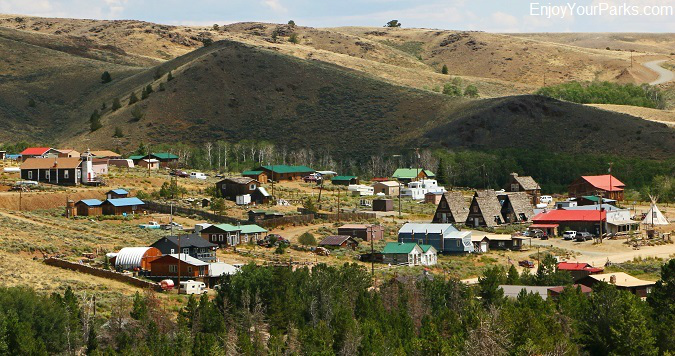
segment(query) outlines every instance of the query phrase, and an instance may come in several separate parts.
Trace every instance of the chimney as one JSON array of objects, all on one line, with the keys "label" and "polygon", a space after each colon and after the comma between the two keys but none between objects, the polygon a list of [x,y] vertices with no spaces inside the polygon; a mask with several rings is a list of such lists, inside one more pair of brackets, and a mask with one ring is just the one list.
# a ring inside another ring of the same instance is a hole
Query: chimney
[{"label": "chimney", "polygon": [[610,284],[616,284],[616,275],[611,275],[610,278]]},{"label": "chimney", "polygon": [[514,172],[509,174],[511,175],[510,176],[514,178],[518,177],[518,174]]}]

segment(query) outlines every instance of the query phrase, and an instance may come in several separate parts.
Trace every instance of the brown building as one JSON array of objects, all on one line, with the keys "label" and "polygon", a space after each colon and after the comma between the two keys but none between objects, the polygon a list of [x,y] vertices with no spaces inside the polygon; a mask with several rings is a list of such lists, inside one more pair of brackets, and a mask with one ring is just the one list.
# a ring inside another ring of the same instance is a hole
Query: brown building
[{"label": "brown building", "polygon": [[538,199],[541,195],[541,188],[535,180],[530,176],[520,176],[516,173],[511,173],[509,179],[509,180],[504,188],[506,192],[525,192],[530,198],[531,204],[535,205],[539,203]]},{"label": "brown building", "polygon": [[248,177],[232,177],[230,178],[226,178],[216,183],[216,189],[220,194],[224,198],[232,201],[236,201],[236,197],[239,196],[249,194],[251,195],[251,202],[254,202],[258,204],[264,204],[269,202],[270,196],[265,189],[260,186],[260,182]]},{"label": "brown building", "polygon": [[80,158],[58,158],[29,158],[24,161],[20,168],[21,172],[21,178],[25,180],[31,180],[61,185],[76,185],[81,183],[81,162]]},{"label": "brown building", "polygon": [[568,188],[570,197],[579,198],[586,196],[593,196],[599,194],[603,196],[603,198],[620,201],[624,200],[624,192],[625,184],[620,181],[615,177],[608,175],[587,176],[583,176],[574,181]]},{"label": "brown building", "polygon": [[383,238],[384,233],[384,229],[381,225],[369,224],[346,224],[338,228],[338,235],[343,235],[350,236],[355,238],[359,238],[364,241],[379,240]]},{"label": "brown building", "polygon": [[116,270],[150,270],[150,263],[154,260],[162,256],[161,251],[153,247],[124,247],[110,260],[110,264],[114,265]]},{"label": "brown building", "polygon": [[122,215],[143,214],[145,210],[144,207],[145,203],[139,199],[135,197],[130,198],[108,199],[102,203],[103,215]]},{"label": "brown building", "polygon": [[577,281],[588,276],[592,274],[601,274],[604,270],[603,268],[599,268],[593,267],[588,263],[570,262],[561,262],[557,264],[557,270],[562,271],[566,271],[570,273],[575,281]]},{"label": "brown building", "polygon": [[388,196],[397,196],[399,195],[401,183],[396,181],[385,181],[383,182],[376,182],[373,186],[374,190],[374,194],[382,193]]},{"label": "brown building", "polygon": [[97,199],[84,199],[75,203],[76,216],[97,216],[103,214],[102,209],[102,202]]},{"label": "brown building", "polygon": [[261,171],[265,172],[268,178],[275,181],[290,180],[302,180],[302,178],[316,171],[306,166],[273,165],[267,165],[255,168],[253,171]]},{"label": "brown building", "polygon": [[63,158],[80,158],[80,152],[76,151],[72,149],[55,149],[56,152],[58,152],[58,157]]},{"label": "brown building", "polygon": [[268,181],[268,177],[266,172],[261,170],[247,170],[249,171],[244,171],[242,172],[242,176],[254,179],[255,180],[262,184],[266,184]]},{"label": "brown building", "polygon": [[150,262],[150,277],[177,277],[179,269],[181,278],[192,278],[190,279],[204,278],[209,276],[209,264],[186,254],[180,254],[180,260],[177,254],[169,254],[156,259]]},{"label": "brown building", "polygon": [[485,191],[477,191],[474,196],[470,205],[466,223],[467,226],[482,227],[494,227],[503,224],[503,219],[501,213],[501,206],[494,190],[487,190]]},{"label": "brown building", "polygon": [[156,159],[142,159],[135,165],[138,167],[145,169],[155,170],[160,168],[160,161]]},{"label": "brown building", "polygon": [[354,250],[358,246],[358,242],[352,237],[347,235],[338,235],[334,236],[328,236],[323,239],[318,245],[322,247],[335,248],[350,248]]},{"label": "brown building", "polygon": [[372,203],[372,210],[375,211],[381,211],[385,212],[392,211],[394,210],[394,206],[393,201],[392,199],[374,199]]},{"label": "brown building", "polygon": [[439,202],[432,222],[435,223],[455,223],[462,224],[466,223],[469,211],[469,206],[461,192],[457,191],[444,192]]},{"label": "brown building", "polygon": [[443,193],[439,192],[429,192],[425,194],[424,199],[424,203],[429,204],[438,205],[442,199]]},{"label": "brown building", "polygon": [[534,209],[531,203],[530,197],[524,192],[514,192],[512,193],[501,194],[497,197],[501,205],[501,214],[504,220],[504,223],[519,223],[531,221],[531,219],[534,215]]}]

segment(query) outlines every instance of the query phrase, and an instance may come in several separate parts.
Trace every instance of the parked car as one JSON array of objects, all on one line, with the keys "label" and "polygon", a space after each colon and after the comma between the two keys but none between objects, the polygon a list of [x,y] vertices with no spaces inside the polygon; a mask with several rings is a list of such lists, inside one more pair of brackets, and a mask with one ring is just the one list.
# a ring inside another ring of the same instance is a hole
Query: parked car
[{"label": "parked car", "polygon": [[534,268],[534,263],[531,261],[527,260],[523,260],[518,262],[519,266],[527,268]]},{"label": "parked car", "polygon": [[161,225],[155,221],[150,221],[149,223],[145,224],[139,224],[139,227],[143,229],[160,229],[161,227]]},{"label": "parked car", "polygon": [[540,203],[548,204],[552,202],[553,200],[552,196],[546,195],[544,195],[539,198]]},{"label": "parked car", "polygon": [[180,177],[187,178],[191,175],[190,174],[184,171],[177,169],[176,170],[172,170],[170,173],[170,175]]},{"label": "parked car", "polygon": [[192,280],[186,281],[181,281],[179,286],[178,293],[181,294],[205,294],[209,291],[206,287],[205,283]]},{"label": "parked car", "polygon": [[592,240],[593,236],[588,232],[578,232],[575,238],[575,241],[582,242],[590,240]]},{"label": "parked car", "polygon": [[161,228],[165,230],[171,230],[172,228],[178,230],[183,230],[183,226],[181,224],[174,222],[169,222],[171,223],[161,225]]},{"label": "parked car", "polygon": [[317,182],[318,180],[317,176],[309,175],[304,177],[303,176],[303,181],[307,183],[313,182]]},{"label": "parked car", "polygon": [[191,172],[190,174],[190,178],[193,179],[200,179],[204,180],[207,178],[206,174],[205,174],[201,172]]},{"label": "parked car", "polygon": [[568,230],[563,233],[563,240],[573,240],[576,238],[577,234],[577,232],[572,230]]},{"label": "parked car", "polygon": [[541,238],[545,236],[546,236],[546,234],[543,230],[539,229],[533,229],[531,230],[526,230],[524,234],[524,236],[536,238]]}]

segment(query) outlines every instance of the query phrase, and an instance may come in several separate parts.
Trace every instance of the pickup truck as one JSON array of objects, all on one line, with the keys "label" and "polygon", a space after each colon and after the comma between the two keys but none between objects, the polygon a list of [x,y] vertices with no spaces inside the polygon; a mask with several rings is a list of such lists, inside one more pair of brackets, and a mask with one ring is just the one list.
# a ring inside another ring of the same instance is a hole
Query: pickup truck
[{"label": "pickup truck", "polygon": [[534,268],[534,263],[531,261],[527,260],[523,260],[518,262],[519,266],[529,268]]},{"label": "pickup truck", "polygon": [[150,221],[149,223],[145,224],[139,224],[139,228],[144,229],[160,229],[161,227],[162,226],[158,223],[154,221]]},{"label": "pickup truck", "polygon": [[591,234],[588,232],[577,232],[577,234],[575,240],[575,241],[580,242],[582,242],[590,240],[593,238]]},{"label": "pickup truck", "polygon": [[171,222],[171,223],[161,225],[161,229],[166,230],[171,230],[171,228],[178,230],[183,230],[183,226],[182,225],[175,222]]}]

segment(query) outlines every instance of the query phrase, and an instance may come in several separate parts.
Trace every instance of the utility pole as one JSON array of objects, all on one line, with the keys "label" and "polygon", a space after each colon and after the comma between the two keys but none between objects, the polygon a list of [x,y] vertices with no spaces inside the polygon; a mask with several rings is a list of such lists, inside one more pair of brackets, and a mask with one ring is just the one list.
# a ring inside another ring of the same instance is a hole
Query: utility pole
[{"label": "utility pole", "polygon": [[602,217],[603,207],[602,205],[604,200],[602,195],[598,190],[597,195],[597,196],[599,200],[599,210],[598,208],[599,214],[599,234],[598,239],[600,243],[602,243],[603,237],[603,221]]},{"label": "utility pole", "polygon": [[401,207],[402,206],[401,201],[401,184],[402,183],[398,182],[398,196],[399,218],[403,217],[402,216]]},{"label": "utility pole", "polygon": [[271,173],[272,179],[272,199],[275,200],[276,200],[275,196],[274,183],[274,165],[272,165]]},{"label": "utility pole", "polygon": [[318,205],[318,209],[321,210],[321,200],[323,185],[324,179],[322,178],[321,180],[319,193],[318,198],[318,202],[317,200]]},{"label": "utility pole", "polygon": [[371,231],[370,237],[371,247],[371,257],[370,255],[371,263],[371,277],[374,278],[374,235],[372,231],[372,227],[370,227]]},{"label": "utility pole", "polygon": [[337,212],[337,221],[340,222],[340,192],[341,190],[338,186],[338,194],[337,205],[338,203]]},{"label": "utility pole", "polygon": [[20,194],[19,205],[19,211],[22,211],[22,194],[24,187],[25,186],[21,185],[19,190]]}]

